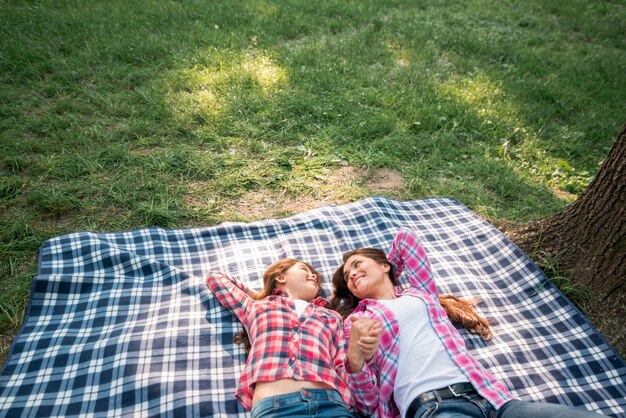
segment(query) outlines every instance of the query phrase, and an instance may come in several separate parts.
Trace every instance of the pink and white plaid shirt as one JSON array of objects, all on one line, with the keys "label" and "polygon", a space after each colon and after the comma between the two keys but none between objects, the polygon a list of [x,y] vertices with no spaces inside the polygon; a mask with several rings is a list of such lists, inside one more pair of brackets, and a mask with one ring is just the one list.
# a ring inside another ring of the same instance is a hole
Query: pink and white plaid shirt
[{"label": "pink and white plaid shirt", "polygon": [[[495,408],[499,408],[513,398],[508,389],[467,352],[463,338],[450,321],[445,311],[439,303],[437,287],[432,276],[431,267],[425,251],[412,230],[402,228],[394,239],[388,258],[394,266],[396,280],[406,268],[409,284],[397,286],[395,290],[396,296],[409,295],[420,298],[426,304],[431,324],[446,348],[451,359],[480,395],[489,401]],[[364,365],[363,370],[357,373],[348,373],[348,386],[353,396],[357,409],[371,417],[400,417],[400,412],[393,400],[393,393],[399,357],[399,325],[391,310],[378,301],[371,299],[361,300],[354,312],[354,316],[377,319],[383,326],[379,347],[372,360]],[[348,338],[352,321],[345,319],[345,333]]]},{"label": "pink and white plaid shirt", "polygon": [[207,286],[223,306],[231,311],[240,320],[247,331],[252,346],[236,391],[236,396],[246,410],[251,410],[254,391],[256,382],[286,379],[325,383],[339,392],[346,404],[352,405],[351,397],[345,382],[344,360],[346,356],[346,342],[341,317],[334,311],[327,309],[328,301],[322,298],[317,298],[310,302],[301,316],[298,316],[293,299],[284,292],[277,290],[271,295],[261,300],[254,300],[248,294],[248,287],[235,278],[219,274],[212,274],[207,277]]}]

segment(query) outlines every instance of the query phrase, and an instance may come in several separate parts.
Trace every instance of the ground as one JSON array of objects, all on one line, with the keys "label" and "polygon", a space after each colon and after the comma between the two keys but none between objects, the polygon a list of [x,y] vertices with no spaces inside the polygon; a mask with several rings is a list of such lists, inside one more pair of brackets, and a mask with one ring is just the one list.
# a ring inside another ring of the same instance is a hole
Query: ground
[{"label": "ground", "polygon": [[395,171],[385,168],[374,170],[351,166],[345,166],[338,169],[323,180],[317,182],[314,193],[296,196],[287,193],[269,189],[262,189],[250,192],[238,198],[230,208],[224,210],[232,212],[231,219],[259,220],[264,219],[285,217],[324,205],[341,205],[354,200],[354,189],[358,185],[371,193],[368,195],[392,195],[396,196],[402,192],[405,186],[402,176]]}]

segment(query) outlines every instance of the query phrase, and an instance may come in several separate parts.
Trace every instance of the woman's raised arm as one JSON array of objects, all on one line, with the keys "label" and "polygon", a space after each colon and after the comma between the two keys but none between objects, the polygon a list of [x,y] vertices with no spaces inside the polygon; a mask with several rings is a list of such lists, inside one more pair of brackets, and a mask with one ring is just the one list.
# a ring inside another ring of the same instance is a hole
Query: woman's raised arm
[{"label": "woman's raised arm", "polygon": [[434,295],[438,295],[438,291],[433,277],[430,263],[425,251],[413,230],[406,228],[401,228],[398,232],[392,243],[390,251],[388,255],[388,260],[393,264],[394,268],[395,280],[399,278],[403,271],[407,270],[408,278],[411,286]]}]

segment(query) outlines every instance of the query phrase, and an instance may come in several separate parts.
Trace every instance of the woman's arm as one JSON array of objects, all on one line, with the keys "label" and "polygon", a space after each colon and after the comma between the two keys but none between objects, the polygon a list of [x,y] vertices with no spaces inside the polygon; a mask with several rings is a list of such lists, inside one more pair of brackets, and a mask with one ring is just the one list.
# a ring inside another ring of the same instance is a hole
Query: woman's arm
[{"label": "woman's arm", "polygon": [[[354,406],[362,413],[371,417],[378,407],[380,391],[378,385],[377,373],[373,367],[374,363],[369,363],[363,360],[359,354],[354,355],[359,351],[354,349],[359,336],[357,335],[351,335],[352,325],[352,321],[347,319],[344,327],[345,339],[349,344],[344,362],[346,384],[352,395],[355,403]],[[350,366],[355,363],[361,364],[360,370],[355,370]]]},{"label": "woman's arm", "polygon": [[253,296],[257,293],[235,278],[221,273],[210,273],[207,277],[207,285],[211,291],[222,305],[233,313],[243,324],[247,329],[247,320],[246,313],[254,302]]},{"label": "woman's arm", "polygon": [[348,346],[348,364],[353,372],[358,372],[362,370],[365,362],[372,359],[378,348],[382,331],[382,327],[379,321],[372,319],[360,318],[355,315],[348,318],[351,322]]},{"label": "woman's arm", "polygon": [[407,228],[401,228],[395,237],[388,255],[388,260],[394,265],[395,278],[398,279],[404,270],[407,270],[410,285],[418,289],[434,295],[438,295],[438,291],[433,276],[429,260],[414,231]]}]

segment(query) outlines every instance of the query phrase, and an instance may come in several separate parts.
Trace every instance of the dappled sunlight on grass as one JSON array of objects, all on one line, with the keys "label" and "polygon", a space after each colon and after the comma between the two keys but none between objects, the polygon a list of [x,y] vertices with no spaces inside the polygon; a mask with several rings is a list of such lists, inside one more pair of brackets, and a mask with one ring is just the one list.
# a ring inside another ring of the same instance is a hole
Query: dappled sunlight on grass
[{"label": "dappled sunlight on grass", "polygon": [[263,1],[256,0],[247,4],[247,8],[256,16],[260,18],[267,19],[278,19],[280,11],[279,3]]},{"label": "dappled sunlight on grass", "polygon": [[213,65],[197,64],[190,68],[181,69],[170,72],[165,82],[168,89],[168,95],[167,100],[175,116],[194,122],[216,122],[232,103],[242,98],[251,96],[262,99],[269,97],[287,83],[288,78],[285,69],[277,65],[266,53],[255,50],[250,50],[244,53],[235,53],[231,51],[222,51],[210,50],[204,59]]},{"label": "dappled sunlight on grass", "polygon": [[396,65],[400,67],[407,67],[412,64],[413,58],[413,51],[405,47],[393,42],[389,42],[387,46],[388,51]]},{"label": "dappled sunlight on grass", "polygon": [[214,119],[220,115],[223,105],[218,99],[216,95],[210,90],[204,89],[190,92],[178,92],[172,99],[174,114],[185,119],[191,117],[197,120],[200,118],[205,119]]},{"label": "dappled sunlight on grass", "polygon": [[446,96],[451,96],[457,100],[470,105],[475,112],[489,122],[489,118],[494,118],[499,119],[504,116],[509,117],[516,112],[512,105],[504,101],[504,93],[500,87],[495,83],[491,82],[484,73],[477,71],[474,75],[465,77],[453,77],[444,82],[440,86],[440,93]]},{"label": "dappled sunlight on grass", "polygon": [[247,54],[242,66],[245,71],[250,74],[263,89],[265,93],[270,93],[275,90],[280,85],[286,82],[287,78],[285,70],[277,65],[268,57],[263,55],[256,57]]},{"label": "dappled sunlight on grass", "polygon": [[524,118],[514,102],[498,83],[491,81],[487,75],[480,71],[475,71],[472,75],[451,77],[439,85],[439,91],[442,95],[466,106],[480,121],[485,131],[491,131],[501,138],[495,148],[493,155],[509,164],[527,181],[549,187],[557,198],[570,200],[578,193],[582,192],[590,180],[588,172],[579,172],[565,159],[553,157],[541,138],[541,132],[537,132],[525,123]]}]

